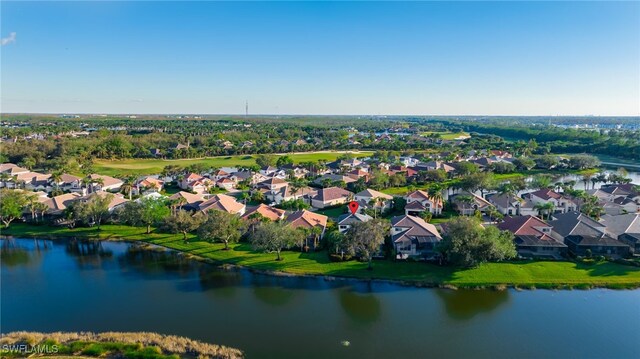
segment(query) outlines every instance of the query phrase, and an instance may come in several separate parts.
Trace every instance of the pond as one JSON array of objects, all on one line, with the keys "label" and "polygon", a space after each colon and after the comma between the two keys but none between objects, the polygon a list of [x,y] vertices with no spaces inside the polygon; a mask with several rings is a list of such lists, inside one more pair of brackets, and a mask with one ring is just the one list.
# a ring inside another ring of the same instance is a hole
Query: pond
[{"label": "pond", "polygon": [[3,332],[19,330],[52,331],[149,331],[182,336],[243,349],[249,358],[415,358],[432,357],[505,358],[583,358],[588,357],[627,358],[638,357],[640,337],[640,291],[591,290],[585,291],[446,290],[405,287],[387,283],[271,276],[254,274],[246,270],[228,270],[190,260],[176,252],[121,242],[89,242],[69,240],[2,239],[1,244],[1,310],[0,325]]}]

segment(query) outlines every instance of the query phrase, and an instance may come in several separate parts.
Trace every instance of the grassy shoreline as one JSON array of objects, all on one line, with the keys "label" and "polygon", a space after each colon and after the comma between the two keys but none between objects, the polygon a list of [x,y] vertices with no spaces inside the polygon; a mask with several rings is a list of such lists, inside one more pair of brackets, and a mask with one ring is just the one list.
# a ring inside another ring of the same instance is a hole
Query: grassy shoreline
[{"label": "grassy shoreline", "polygon": [[[191,358],[205,357],[210,358],[228,359],[243,358],[243,352],[237,349],[198,341],[183,337],[146,332],[106,332],[102,333],[80,332],[62,332],[46,333],[20,331],[4,334],[0,338],[0,343],[3,347],[14,348],[2,353],[5,358],[40,357],[45,358],[137,358],[160,359]],[[37,347],[38,353],[29,353],[32,349]]]},{"label": "grassy shoreline", "polygon": [[18,223],[0,231],[2,235],[31,238],[80,238],[140,242],[148,243],[179,251],[196,259],[208,262],[243,267],[254,271],[278,275],[317,276],[332,278],[349,278],[363,280],[382,280],[407,285],[431,287],[482,288],[501,288],[510,287],[526,289],[544,288],[553,289],[583,289],[596,288],[629,289],[640,288],[640,267],[627,266],[610,262],[592,262],[530,261],[495,263],[487,263],[473,269],[461,269],[416,262],[395,262],[391,260],[379,260],[374,262],[374,269],[370,271],[366,269],[366,264],[355,261],[341,262],[331,262],[326,252],[301,253],[294,251],[283,252],[284,261],[275,261],[275,254],[254,252],[247,243],[232,244],[232,250],[223,250],[223,244],[200,241],[196,236],[190,234],[188,242],[184,242],[181,235],[158,233],[144,234],[146,229],[119,225],[103,225],[100,231],[95,228],[77,228],[72,230],[66,228],[30,225]]}]

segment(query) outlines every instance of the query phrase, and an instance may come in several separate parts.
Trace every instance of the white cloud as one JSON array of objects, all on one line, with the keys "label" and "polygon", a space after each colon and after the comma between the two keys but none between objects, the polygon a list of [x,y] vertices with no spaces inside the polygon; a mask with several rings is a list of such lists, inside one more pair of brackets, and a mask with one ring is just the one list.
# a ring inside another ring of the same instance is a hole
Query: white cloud
[{"label": "white cloud", "polygon": [[11,32],[8,37],[2,38],[1,41],[1,45],[3,46],[7,45],[16,41],[16,32]]}]

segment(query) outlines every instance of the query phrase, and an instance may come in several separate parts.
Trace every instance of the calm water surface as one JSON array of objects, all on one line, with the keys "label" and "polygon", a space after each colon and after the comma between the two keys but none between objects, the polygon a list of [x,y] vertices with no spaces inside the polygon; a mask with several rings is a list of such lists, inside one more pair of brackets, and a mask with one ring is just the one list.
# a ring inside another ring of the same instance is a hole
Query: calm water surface
[{"label": "calm water surface", "polygon": [[[187,260],[171,251],[141,249],[136,245],[124,243],[3,239],[2,244],[0,329],[4,332],[19,330],[55,331],[149,331],[179,335],[240,348],[251,358],[422,358],[426,357],[503,358],[638,358],[640,351],[640,291],[482,291],[419,289],[379,283],[373,284],[351,281],[276,277],[252,274],[246,271],[229,271]],[[345,339],[352,344],[347,347],[340,345]]]}]

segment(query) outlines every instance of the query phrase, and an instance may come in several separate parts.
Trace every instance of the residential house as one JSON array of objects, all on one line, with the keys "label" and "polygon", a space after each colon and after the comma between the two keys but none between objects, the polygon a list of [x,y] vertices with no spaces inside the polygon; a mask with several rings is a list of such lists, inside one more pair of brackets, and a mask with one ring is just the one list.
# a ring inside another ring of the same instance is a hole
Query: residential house
[{"label": "residential house", "polygon": [[56,183],[50,177],[50,182],[51,186],[55,188],[56,186],[60,189],[64,191],[72,191],[76,192],[81,189],[82,185],[82,178],[74,175],[64,173],[60,177],[60,181]]},{"label": "residential house", "polygon": [[277,188],[273,190],[267,190],[263,192],[265,199],[276,204],[280,204],[284,201],[303,199],[305,203],[310,203],[310,198],[317,194],[317,189],[309,187],[303,187],[296,190],[295,194],[292,186],[287,185],[287,186]]},{"label": "residential house", "polygon": [[621,242],[630,246],[631,252],[636,255],[640,254],[640,214],[636,213],[627,213],[629,214],[617,215],[604,215],[599,222],[606,226],[608,233],[613,237],[617,239]]},{"label": "residential house", "polygon": [[524,200],[516,196],[505,194],[495,193],[497,194],[490,194],[486,196],[486,200],[494,206],[501,213],[506,216],[511,216],[526,215],[523,213],[521,213],[521,207],[524,202]]},{"label": "residential house", "polygon": [[213,196],[205,201],[199,204],[198,210],[204,213],[206,213],[212,210],[218,210],[227,212],[233,214],[238,214],[242,216],[246,210],[246,206],[238,201],[233,197],[223,194],[218,194]]},{"label": "residential house", "polygon": [[170,196],[169,200],[177,204],[179,203],[179,208],[184,210],[195,211],[199,209],[199,205],[206,200],[205,196],[202,194],[194,194],[189,192],[181,191]]},{"label": "residential house", "polygon": [[405,214],[408,215],[417,216],[421,213],[425,211],[431,212],[432,214],[437,215],[442,214],[443,204],[442,200],[435,201],[427,192],[421,190],[417,190],[407,194],[404,198],[406,202],[405,209]]},{"label": "residential house", "polygon": [[50,198],[46,197],[39,197],[38,200],[48,206],[47,214],[52,215],[58,215],[62,214],[64,210],[68,207],[74,202],[79,200],[82,196],[81,194],[72,192],[71,193],[67,193]]},{"label": "residential house", "polygon": [[275,172],[279,170],[277,167],[271,166],[265,166],[260,169],[259,173],[265,176],[268,176]]},{"label": "residential house", "polygon": [[326,207],[338,205],[345,203],[353,198],[353,193],[344,189],[337,187],[330,187],[328,188],[323,188],[318,190],[315,195],[311,197],[311,205],[315,208],[321,209]]},{"label": "residential house", "polygon": [[419,170],[442,170],[446,172],[447,173],[455,171],[454,167],[442,161],[429,161],[431,162],[422,163],[418,166]]},{"label": "residential house", "polygon": [[288,186],[288,182],[281,178],[277,177],[268,177],[267,179],[257,184],[257,187],[267,189],[273,191],[283,187],[287,187]]},{"label": "residential house", "polygon": [[537,204],[542,204],[553,203],[554,207],[554,212],[559,213],[573,212],[577,210],[577,205],[574,201],[569,198],[550,189],[540,189],[540,190],[523,195],[525,200],[529,199],[533,202],[534,206]]},{"label": "residential house", "polygon": [[337,221],[338,229],[340,233],[344,233],[348,231],[355,223],[359,223],[366,222],[374,218],[370,216],[365,214],[355,212],[357,213],[350,213],[344,214],[338,217]]},{"label": "residential house", "polygon": [[[476,210],[485,213],[490,209],[494,207],[492,204],[480,196],[474,194],[469,192],[464,191],[457,194],[451,196],[451,200],[454,206],[460,215],[465,215],[469,216],[474,214]],[[470,200],[468,203],[464,201],[460,200],[461,196],[466,196],[470,198]]]},{"label": "residential house", "polygon": [[[363,209],[373,207],[381,213],[387,211],[391,209],[393,205],[393,196],[377,191],[371,189],[367,189],[355,194],[354,199],[355,201],[359,202],[361,208]],[[379,202],[372,206],[371,201],[375,199]]]},{"label": "residential house", "polygon": [[164,185],[164,181],[154,177],[148,176],[143,178],[136,182],[135,187],[133,193],[135,195],[142,194],[146,194],[156,192],[161,192]]},{"label": "residential house", "polygon": [[87,177],[91,180],[89,188],[89,192],[112,191],[118,191],[121,187],[123,185],[123,181],[119,179],[112,177],[104,175],[95,174],[91,174]]},{"label": "residential house", "polygon": [[365,182],[368,182],[370,178],[370,174],[367,172],[361,169],[355,169],[346,173],[346,176],[351,178],[357,181],[358,179],[363,178]]},{"label": "residential house", "polygon": [[327,182],[334,184],[335,183],[343,182],[347,185],[351,183],[356,182],[357,179],[354,178],[349,176],[336,174],[326,174],[317,178],[314,182],[317,185],[324,185],[326,181]]},{"label": "residential house", "polygon": [[327,216],[319,214],[306,210],[300,210],[292,213],[286,217],[286,221],[289,222],[292,227],[297,228],[303,228],[309,230],[315,227],[321,228],[320,238],[323,237],[326,229],[328,218]]},{"label": "residential house", "polygon": [[257,214],[272,221],[284,220],[285,215],[286,211],[284,210],[273,207],[263,204],[259,204],[258,206],[248,207],[247,210],[242,217],[244,219],[249,219],[252,215]]},{"label": "residential house", "polygon": [[103,191],[99,191],[88,194],[81,199],[82,201],[86,201],[96,196],[103,198],[107,196],[111,196],[111,200],[108,205],[109,212],[112,212],[118,208],[122,207],[129,201],[122,194],[118,193],[110,193]]},{"label": "residential house", "polygon": [[527,216],[505,217],[503,221],[496,226],[501,230],[507,230],[514,234],[514,239],[517,251],[520,256],[524,257],[561,259],[567,253],[567,246],[564,242],[564,238],[553,231],[553,227],[546,222],[532,215]]},{"label": "residential house", "polygon": [[180,189],[189,190],[196,193],[207,193],[211,187],[215,183],[208,178],[198,174],[194,173],[190,173],[189,175],[185,176],[179,184]]},{"label": "residential house", "polygon": [[437,255],[435,248],[442,238],[436,227],[419,217],[408,215],[396,216],[391,219],[391,240],[398,259],[405,259],[411,257],[418,257],[424,259],[434,259]]},{"label": "residential house", "polygon": [[561,235],[570,252],[580,256],[585,256],[590,253],[593,255],[601,255],[609,257],[622,257],[627,256],[630,252],[630,247],[626,244],[612,237],[607,230],[606,225],[599,222],[579,212],[570,212],[561,214],[553,214],[554,220],[547,222],[553,227],[554,231]]}]

